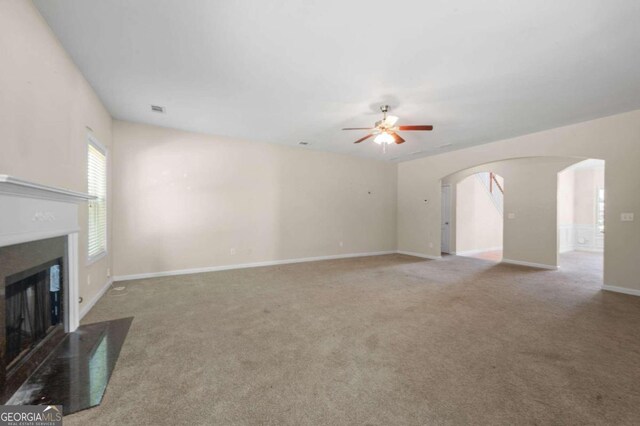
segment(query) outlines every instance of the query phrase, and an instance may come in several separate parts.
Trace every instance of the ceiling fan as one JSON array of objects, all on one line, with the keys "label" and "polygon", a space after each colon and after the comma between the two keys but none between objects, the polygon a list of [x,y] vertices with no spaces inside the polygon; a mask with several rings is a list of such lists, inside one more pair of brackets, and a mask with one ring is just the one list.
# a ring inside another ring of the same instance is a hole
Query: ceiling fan
[{"label": "ceiling fan", "polygon": [[388,105],[382,105],[380,108],[383,114],[383,119],[376,122],[374,128],[344,128],[341,130],[369,130],[370,133],[354,142],[356,144],[375,136],[374,141],[375,143],[384,145],[393,143],[400,144],[406,141],[396,133],[399,131],[431,131],[434,127],[431,125],[405,125],[397,126],[395,125],[398,120],[398,116],[386,115],[390,108]]}]

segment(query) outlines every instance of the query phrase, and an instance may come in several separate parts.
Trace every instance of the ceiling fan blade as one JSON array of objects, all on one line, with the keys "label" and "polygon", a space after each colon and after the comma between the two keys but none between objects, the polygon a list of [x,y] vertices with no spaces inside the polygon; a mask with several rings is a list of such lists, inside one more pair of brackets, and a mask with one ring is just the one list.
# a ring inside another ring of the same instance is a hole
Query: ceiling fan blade
[{"label": "ceiling fan blade", "polygon": [[403,131],[428,131],[433,130],[433,126],[431,125],[400,125],[402,126],[398,126],[398,130]]},{"label": "ceiling fan blade", "polygon": [[383,120],[386,126],[388,127],[392,127],[395,125],[399,118],[396,116],[389,115]]},{"label": "ceiling fan blade", "polygon": [[396,144],[401,144],[405,142],[405,140],[397,134],[395,133],[391,133],[389,134],[393,137]]},{"label": "ceiling fan blade", "polygon": [[356,144],[361,142],[373,136],[373,134],[369,134],[365,136],[354,142]]},{"label": "ceiling fan blade", "polygon": [[342,130],[374,130],[374,128],[342,128]]}]

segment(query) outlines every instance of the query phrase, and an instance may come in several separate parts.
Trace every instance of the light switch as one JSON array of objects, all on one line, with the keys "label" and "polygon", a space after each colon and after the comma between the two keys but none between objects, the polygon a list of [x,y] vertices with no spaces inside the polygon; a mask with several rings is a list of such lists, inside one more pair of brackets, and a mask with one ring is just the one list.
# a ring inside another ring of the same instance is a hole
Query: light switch
[{"label": "light switch", "polygon": [[625,222],[629,222],[634,221],[634,213],[621,213],[621,221]]},{"label": "light switch", "polygon": [[507,218],[510,219],[515,219],[516,216],[515,213],[508,213]]}]

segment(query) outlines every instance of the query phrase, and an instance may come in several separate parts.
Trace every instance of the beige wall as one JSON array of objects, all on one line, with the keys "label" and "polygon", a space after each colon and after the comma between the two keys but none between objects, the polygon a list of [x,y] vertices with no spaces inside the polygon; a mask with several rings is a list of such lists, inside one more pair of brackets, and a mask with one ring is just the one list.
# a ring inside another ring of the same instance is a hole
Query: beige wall
[{"label": "beige wall", "polygon": [[[505,159],[535,156],[559,156],[602,159],[606,161],[606,178],[605,185],[607,196],[605,255],[605,284],[639,290],[640,286],[640,264],[637,260],[637,254],[640,249],[640,224],[637,220],[633,222],[620,222],[620,212],[640,212],[640,168],[637,163],[640,156],[640,110],[532,134],[406,162],[399,164],[398,201],[398,233],[399,249],[431,256],[438,256],[440,236],[440,181],[444,176],[476,165]],[[531,239],[524,239],[516,244],[518,256],[515,260],[536,262],[540,257]],[[544,238],[543,252],[552,253],[557,245],[557,238]],[[546,212],[552,209],[555,218],[555,196],[550,205],[532,205],[532,211]],[[527,215],[520,215],[512,223],[526,228]],[[556,178],[540,184],[547,188],[556,188]],[[514,183],[504,175],[507,193]],[[528,179],[537,182],[537,176],[533,170]],[[424,203],[424,199],[429,199],[430,203]],[[505,204],[505,213],[509,210]]]},{"label": "beige wall", "polygon": [[240,141],[127,122],[114,121],[114,271],[118,276],[330,255],[391,251],[396,250],[397,165],[307,149]]},{"label": "beige wall", "polygon": [[565,225],[572,225],[574,221],[575,187],[574,189],[575,177],[575,173],[572,167],[558,173],[558,225],[562,226]]},{"label": "beige wall", "polygon": [[596,224],[596,207],[597,193],[598,189],[604,187],[604,167],[577,169],[575,172],[574,195],[574,223],[578,224],[591,225]]},{"label": "beige wall", "polygon": [[[86,126],[92,127],[96,137],[106,146],[111,146],[111,117],[30,1],[1,1],[0,9],[0,174],[7,174],[45,184],[83,192],[87,192]],[[106,257],[91,265],[87,265],[87,206],[81,205],[80,210],[80,295],[85,300],[80,309],[92,299],[105,284],[111,257]]]},{"label": "beige wall", "polygon": [[[524,262],[553,267],[557,266],[557,239],[556,235],[557,221],[557,174],[578,160],[559,157],[527,157],[491,162],[454,173],[443,178],[443,182],[458,182],[476,173],[491,171],[501,176],[504,180],[504,194],[503,259]],[[511,213],[514,217],[510,218]]]},{"label": "beige wall", "polygon": [[503,243],[503,216],[494,203],[489,192],[483,183],[474,174],[463,179],[451,187],[455,187],[455,219],[451,223],[451,228],[455,236],[454,253],[459,254],[481,250],[502,248]]}]

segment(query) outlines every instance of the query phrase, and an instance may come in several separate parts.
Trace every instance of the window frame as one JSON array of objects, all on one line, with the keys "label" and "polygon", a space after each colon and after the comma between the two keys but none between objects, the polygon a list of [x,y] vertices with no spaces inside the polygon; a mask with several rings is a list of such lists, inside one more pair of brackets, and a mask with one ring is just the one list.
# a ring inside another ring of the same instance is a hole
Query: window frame
[{"label": "window frame", "polygon": [[[108,177],[109,151],[107,147],[100,142],[92,133],[88,133],[87,136],[86,153],[85,157],[87,161],[87,193],[89,193],[89,145],[91,145],[97,150],[103,154],[105,158],[105,185],[106,185],[104,198],[105,210],[104,243],[104,249],[93,255],[89,254],[89,241],[91,234],[89,228],[89,216],[87,216],[87,266],[92,264],[100,260],[108,255],[109,246],[108,239]],[[87,214],[89,215],[90,204],[92,200],[87,203]]]}]

